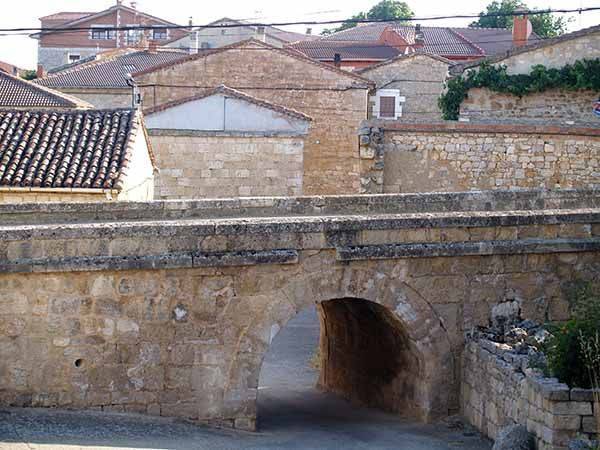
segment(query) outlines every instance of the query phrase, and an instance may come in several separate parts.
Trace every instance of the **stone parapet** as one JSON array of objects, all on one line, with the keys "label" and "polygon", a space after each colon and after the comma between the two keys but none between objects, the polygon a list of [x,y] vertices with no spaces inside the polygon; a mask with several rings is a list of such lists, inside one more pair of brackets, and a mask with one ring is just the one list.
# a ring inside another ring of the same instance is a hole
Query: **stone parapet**
[{"label": "stone parapet", "polygon": [[595,423],[593,402],[593,391],[569,387],[556,379],[543,377],[529,367],[529,356],[514,353],[506,345],[484,340],[467,343],[463,354],[463,367],[461,406],[463,414],[469,422],[489,437],[495,438],[499,430],[505,426],[515,424],[524,425],[536,437],[536,450],[563,450],[567,448],[568,441],[577,436],[593,437],[596,431]]}]

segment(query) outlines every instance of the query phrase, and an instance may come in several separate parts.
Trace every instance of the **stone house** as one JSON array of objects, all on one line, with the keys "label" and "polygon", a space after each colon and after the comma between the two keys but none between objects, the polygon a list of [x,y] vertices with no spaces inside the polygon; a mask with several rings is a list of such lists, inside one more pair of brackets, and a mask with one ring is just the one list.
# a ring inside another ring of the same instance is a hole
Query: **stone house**
[{"label": "stone house", "polygon": [[[138,46],[143,40],[152,40],[162,45],[185,36],[190,32],[184,29],[164,28],[175,24],[135,9],[135,2],[131,3],[131,7],[122,4],[122,0],[117,0],[116,4],[101,12],[62,12],[46,16],[40,18],[42,28],[50,30],[36,33],[30,36],[38,41],[38,70],[44,72],[54,68],[75,62],[94,55],[104,50],[133,47]],[[113,30],[119,27],[133,27],[142,26],[156,26],[156,29],[146,30],[131,29],[120,31]],[[72,32],[64,32],[65,29],[73,28]],[[56,31],[51,28],[61,29]]]},{"label": "stone house", "polygon": [[33,83],[13,75],[0,71],[0,108],[7,108],[26,109],[35,108],[39,109],[48,108],[54,109],[61,108],[90,108],[90,104],[80,99]]},{"label": "stone house", "polygon": [[303,161],[304,140],[308,132],[311,118],[304,114],[220,85],[215,89],[186,98],[176,100],[145,111],[145,120],[160,171],[155,183],[156,198],[162,199],[207,197],[212,198],[242,196],[294,196],[302,194]]},{"label": "stone house", "polygon": [[0,203],[53,202],[100,202],[112,200],[127,200],[144,201],[153,199],[153,185],[154,163],[140,114],[133,110],[48,109],[0,109]]},{"label": "stone house", "polygon": [[[552,122],[560,124],[586,123],[598,125],[600,119],[594,113],[594,104],[599,98],[600,92],[583,90],[577,91],[567,91],[556,89],[530,94],[520,98],[509,94],[498,93],[486,88],[478,88],[469,90],[468,97],[461,105],[460,119],[472,121],[517,122]],[[559,69],[567,64],[573,64],[579,60],[600,58],[600,24],[557,37],[517,48],[497,57],[487,59],[484,61],[497,66],[502,65],[506,67],[509,74],[529,74],[534,66],[539,65]],[[468,70],[477,70],[478,64],[455,66],[451,72],[458,76]]]},{"label": "stone house", "polygon": [[144,50],[124,49],[106,54],[99,54],[89,59],[52,72],[45,77],[33,81],[38,85],[48,87],[87,101],[97,108],[130,108],[136,105],[135,91],[130,80],[130,72],[151,68],[183,57],[188,54],[180,51],[155,48],[149,48]]},{"label": "stone house", "polygon": [[254,26],[245,21],[226,18],[222,18],[197,29],[193,29],[191,33],[179,39],[166,44],[167,47],[178,48],[194,53],[200,50],[221,47],[233,44],[250,39],[256,39],[277,47],[281,47],[293,42],[317,39],[318,36],[293,32],[270,26]]},{"label": "stone house", "polygon": [[452,62],[437,55],[419,52],[406,55],[401,55],[357,71],[355,72],[375,82],[376,87],[369,99],[369,118],[378,119],[437,120],[442,116],[437,104],[438,99],[443,90],[444,83],[448,76],[448,70]]},{"label": "stone house", "polygon": [[302,193],[307,194],[329,194],[358,192],[360,188],[359,160],[357,140],[357,132],[360,121],[367,117],[367,96],[374,83],[362,77],[313,60],[294,50],[275,47],[261,41],[251,40],[193,55],[150,69],[133,74],[141,94],[144,107],[152,109],[173,101],[187,98],[209,91],[222,84],[259,99],[305,114],[313,119],[304,143]]}]

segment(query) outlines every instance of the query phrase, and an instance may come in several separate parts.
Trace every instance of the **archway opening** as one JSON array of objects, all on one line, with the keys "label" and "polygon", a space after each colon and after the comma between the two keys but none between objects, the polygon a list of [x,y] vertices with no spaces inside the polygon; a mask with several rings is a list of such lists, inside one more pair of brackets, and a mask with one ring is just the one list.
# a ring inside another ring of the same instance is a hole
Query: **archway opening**
[{"label": "archway opening", "polygon": [[274,424],[290,426],[301,416],[307,417],[319,415],[322,423],[333,420],[356,420],[359,415],[355,414],[348,403],[383,410],[404,417],[422,419],[421,363],[418,352],[400,319],[389,309],[374,302],[353,298],[342,298],[322,302],[298,312],[273,339],[262,365],[259,380],[258,409],[258,429],[272,428]]}]

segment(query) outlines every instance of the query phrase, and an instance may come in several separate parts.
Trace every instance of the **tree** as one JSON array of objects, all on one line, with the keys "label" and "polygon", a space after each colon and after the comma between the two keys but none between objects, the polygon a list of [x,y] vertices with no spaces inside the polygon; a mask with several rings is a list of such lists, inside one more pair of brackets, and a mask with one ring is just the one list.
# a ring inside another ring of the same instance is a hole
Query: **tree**
[{"label": "tree", "polygon": [[[351,17],[351,20],[387,20],[394,21],[400,18],[409,18],[414,17],[414,13],[406,3],[402,1],[392,0],[382,0],[375,5],[367,12],[361,12]],[[355,27],[358,24],[351,22],[343,22],[340,26],[334,29],[326,29],[320,34],[325,35]]]},{"label": "tree", "polygon": [[[511,29],[513,24],[513,18],[510,14],[521,8],[530,10],[525,3],[520,0],[494,0],[486,7],[486,11],[482,12],[478,20],[469,25],[473,28],[506,28]],[[529,15],[529,19],[532,24],[533,31],[539,36],[543,38],[554,37],[565,33],[568,22],[564,17],[557,17],[549,13]],[[508,14],[503,16],[487,16],[485,15]],[[535,8],[530,11],[538,10]]]},{"label": "tree", "polygon": [[25,70],[20,74],[21,78],[22,78],[26,80],[32,80],[37,78],[37,72],[34,70]]}]

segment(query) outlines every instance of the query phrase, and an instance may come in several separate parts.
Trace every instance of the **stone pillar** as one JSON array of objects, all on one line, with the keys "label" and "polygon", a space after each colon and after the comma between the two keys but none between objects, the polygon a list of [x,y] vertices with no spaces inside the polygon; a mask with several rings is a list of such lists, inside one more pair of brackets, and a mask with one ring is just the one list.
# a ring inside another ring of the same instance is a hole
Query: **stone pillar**
[{"label": "stone pillar", "polygon": [[361,183],[360,194],[374,194],[383,193],[384,181],[384,163],[383,128],[364,126],[359,129],[359,149],[361,176]]}]

